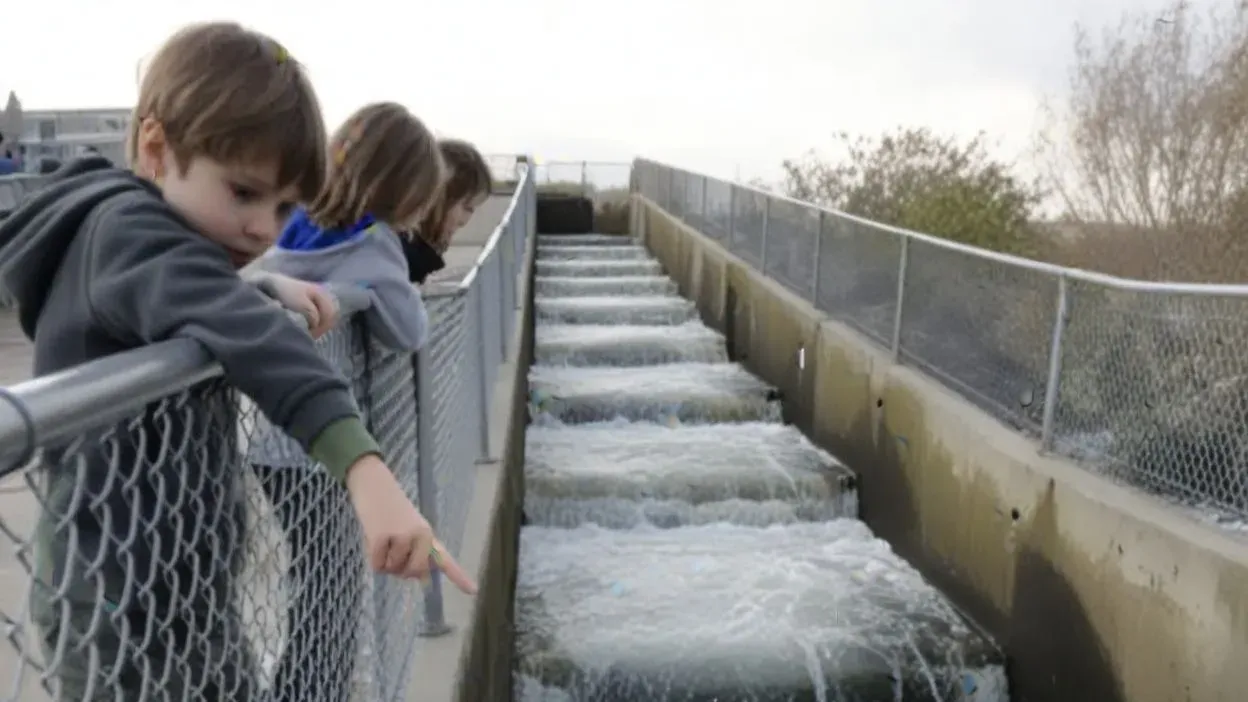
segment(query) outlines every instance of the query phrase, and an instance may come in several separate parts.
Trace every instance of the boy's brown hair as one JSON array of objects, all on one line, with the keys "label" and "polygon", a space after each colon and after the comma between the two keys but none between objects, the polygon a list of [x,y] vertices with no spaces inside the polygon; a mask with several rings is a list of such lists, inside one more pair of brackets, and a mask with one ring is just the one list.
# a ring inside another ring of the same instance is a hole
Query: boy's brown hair
[{"label": "boy's brown hair", "polygon": [[181,168],[188,168],[191,159],[200,155],[226,164],[254,164],[270,162],[278,163],[278,187],[295,186],[302,200],[310,200],[320,191],[326,168],[326,130],[316,94],[301,65],[274,39],[231,22],[214,22],[189,25],[171,36],[155,54],[142,79],[129,130],[127,156],[132,168],[137,161],[137,137],[142,121],[151,117],[159,122]]},{"label": "boy's brown hair", "polygon": [[455,204],[466,199],[486,196],[491,192],[493,179],[488,164],[480,152],[469,142],[453,139],[445,139],[438,142],[439,150],[446,165],[448,173],[442,195],[422,223],[419,231],[431,244],[446,243],[439,241],[448,234],[443,231],[448,214]]},{"label": "boy's brown hair", "polygon": [[443,183],[445,167],[434,136],[419,119],[398,103],[384,102],[367,105],[359,110],[335,133],[330,142],[330,168],[324,188],[307,209],[309,218],[321,228],[341,228],[350,226],[368,214],[380,221],[395,225],[423,212],[439,197]]}]

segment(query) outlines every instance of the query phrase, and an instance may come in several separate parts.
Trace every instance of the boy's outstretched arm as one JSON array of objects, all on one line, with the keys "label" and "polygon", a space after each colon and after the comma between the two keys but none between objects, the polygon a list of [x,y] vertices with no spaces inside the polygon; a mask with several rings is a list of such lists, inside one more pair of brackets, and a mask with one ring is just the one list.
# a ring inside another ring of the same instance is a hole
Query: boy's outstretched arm
[{"label": "boy's outstretched arm", "polygon": [[382,277],[371,284],[368,289],[372,296],[372,303],[365,312],[370,324],[370,331],[384,347],[397,351],[415,352],[423,348],[429,337],[429,318],[420,291],[408,281],[406,271],[392,265],[391,275]]},{"label": "boy's outstretched arm", "polygon": [[431,559],[439,559],[443,572],[465,592],[475,592],[476,586],[440,545],[427,521],[409,500],[382,459],[377,444],[364,427],[346,380],[319,356],[309,338],[281,308],[271,305],[257,289],[240,279],[222,248],[195,232],[147,192],[109,200],[93,217],[87,275],[87,296],[94,315],[116,336],[141,345],[180,336],[196,339],[223,365],[227,380],[251,397],[272,422],[296,439],[334,475],[345,482],[364,535],[371,565],[382,572],[420,579],[429,571]]},{"label": "boy's outstretched arm", "polygon": [[87,295],[95,316],[115,335],[141,345],[181,336],[198,340],[223,367],[228,381],[253,399],[272,422],[286,431],[341,480],[357,458],[381,451],[364,427],[347,381],[319,356],[308,335],[289,316],[238,276],[223,248],[188,227],[161,202],[144,192],[107,201],[93,218],[88,265]]}]

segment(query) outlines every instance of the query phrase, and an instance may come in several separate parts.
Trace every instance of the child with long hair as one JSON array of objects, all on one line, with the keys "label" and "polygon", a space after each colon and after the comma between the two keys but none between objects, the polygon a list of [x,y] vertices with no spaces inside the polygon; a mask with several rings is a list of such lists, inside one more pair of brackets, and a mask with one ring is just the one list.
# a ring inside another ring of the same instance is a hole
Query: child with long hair
[{"label": "child with long hair", "polygon": [[[400,104],[378,103],[365,106],[352,115],[330,140],[331,161],[325,186],[306,208],[296,210],[273,248],[256,264],[260,270],[313,282],[363,288],[371,303],[361,315],[364,343],[373,346],[369,365],[382,367],[388,356],[404,355],[402,368],[411,373],[410,354],[422,348],[428,336],[428,318],[418,289],[411,284],[400,233],[425,220],[438,203],[446,170],[435,138],[422,122]],[[283,526],[292,556],[288,576],[292,593],[288,618],[288,642],[278,662],[274,688],[277,700],[348,699],[352,681],[353,655],[360,632],[362,580],[352,564],[360,561],[354,527],[346,518],[345,500],[329,475],[307,461],[282,433],[268,430],[253,446],[248,457]],[[337,346],[325,350],[345,375],[361,381],[355,349]],[[415,466],[414,441],[401,441],[386,447],[398,467]],[[414,393],[393,400],[414,402]],[[372,393],[371,387],[361,387],[360,393]]]},{"label": "child with long hair", "polygon": [[412,282],[423,284],[428,276],[445,266],[444,255],[457,232],[470,221],[477,208],[483,204],[491,191],[492,177],[486,160],[473,145],[465,141],[445,138],[439,142],[438,147],[448,173],[440,199],[410,235],[404,238],[404,248]]}]

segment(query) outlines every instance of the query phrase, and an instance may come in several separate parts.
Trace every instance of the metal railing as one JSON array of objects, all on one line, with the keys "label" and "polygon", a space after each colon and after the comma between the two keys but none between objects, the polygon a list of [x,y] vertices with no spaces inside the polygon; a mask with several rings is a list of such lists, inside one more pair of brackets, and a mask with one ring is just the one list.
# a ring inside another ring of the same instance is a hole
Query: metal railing
[{"label": "metal railing", "polygon": [[21,173],[0,176],[0,218],[2,218],[17,207],[19,203],[32,193],[42,187],[47,180],[49,176]]},{"label": "metal railing", "polygon": [[[420,637],[447,632],[438,574],[424,586],[372,573],[362,560],[359,531],[344,490],[224,380],[222,370],[194,340],[176,339],[93,362],[69,371],[4,388],[0,395],[0,562],[0,614],[10,646],[0,652],[0,700],[65,699],[402,700]],[[462,282],[431,285],[424,289],[432,333],[428,346],[416,355],[387,351],[370,335],[360,296],[339,289],[344,320],[315,344],[350,380],[359,406],[397,478],[450,549],[458,554],[474,484],[473,461],[490,458],[490,395],[513,332],[524,248],[535,226],[535,184],[531,172],[522,166],[511,206]],[[80,530],[84,518],[99,529]]]},{"label": "metal railing", "polygon": [[1201,285],[1128,280],[989,251],[878,223],[769,192],[645,160],[635,163],[632,189],[774,278],[824,313],[851,326],[892,351],[895,361],[919,367],[1000,419],[1041,438],[1042,449],[1059,452],[1103,473],[1184,503],[1207,508],[1214,519],[1239,521],[1248,515],[1248,285]]},{"label": "metal railing", "polygon": [[597,198],[604,194],[617,193],[626,196],[631,178],[632,165],[626,162],[590,161],[547,161],[536,164],[536,181],[539,187],[552,186],[568,186],[583,195]]}]

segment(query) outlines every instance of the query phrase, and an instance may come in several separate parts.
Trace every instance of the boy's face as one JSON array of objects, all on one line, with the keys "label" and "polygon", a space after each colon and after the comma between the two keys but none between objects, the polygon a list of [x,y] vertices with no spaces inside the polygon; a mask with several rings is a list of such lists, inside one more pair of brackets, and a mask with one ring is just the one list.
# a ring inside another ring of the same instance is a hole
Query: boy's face
[{"label": "boy's face", "polygon": [[277,164],[232,165],[220,163],[205,157],[193,157],[184,169],[180,168],[172,150],[153,139],[144,144],[145,127],[140,129],[138,174],[154,181],[160,187],[167,202],[206,237],[224,248],[236,267],[241,268],[264,254],[277,239],[296,202],[297,194],[293,185],[282,188],[275,186],[278,170]]}]

